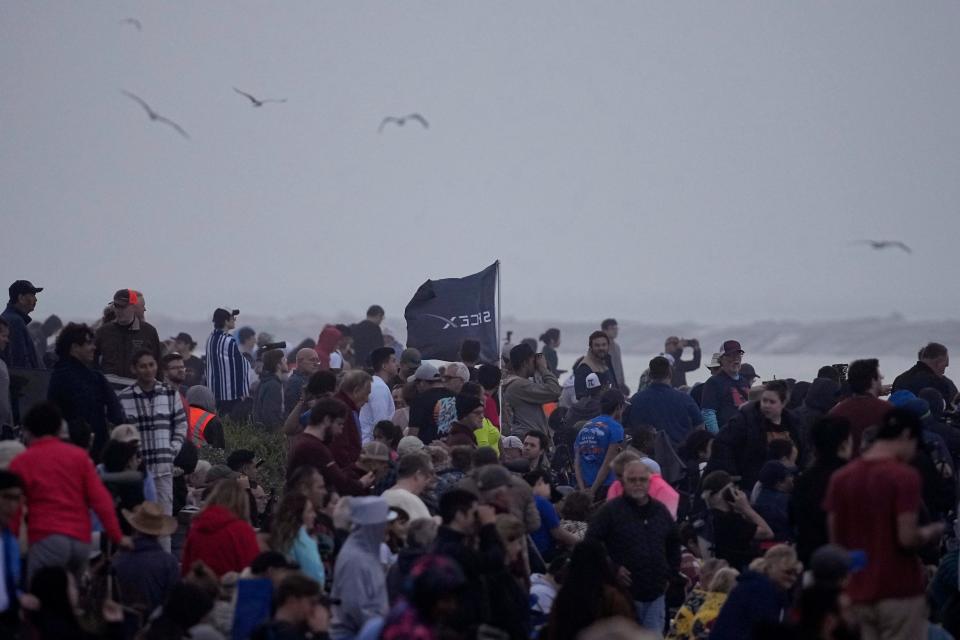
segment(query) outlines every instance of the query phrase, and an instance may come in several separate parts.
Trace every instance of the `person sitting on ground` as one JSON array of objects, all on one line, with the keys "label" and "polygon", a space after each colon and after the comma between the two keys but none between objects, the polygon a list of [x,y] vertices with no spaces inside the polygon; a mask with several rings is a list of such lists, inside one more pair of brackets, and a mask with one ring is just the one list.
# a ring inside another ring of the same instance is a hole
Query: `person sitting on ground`
[{"label": "person sitting on ground", "polygon": [[748,570],[739,576],[736,587],[731,591],[720,611],[710,635],[711,640],[740,640],[753,637],[753,627],[759,623],[781,621],[789,604],[791,590],[802,573],[802,566],[797,559],[795,549],[786,545],[776,545],[768,550],[763,557],[752,562]]}]

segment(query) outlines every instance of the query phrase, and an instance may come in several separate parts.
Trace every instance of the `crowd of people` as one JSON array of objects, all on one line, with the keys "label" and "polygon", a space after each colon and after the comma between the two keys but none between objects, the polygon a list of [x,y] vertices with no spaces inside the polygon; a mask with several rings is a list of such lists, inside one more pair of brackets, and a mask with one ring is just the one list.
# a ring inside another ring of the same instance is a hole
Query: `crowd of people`
[{"label": "crowd of people", "polygon": [[[877,358],[823,366],[812,381],[759,380],[738,340],[725,340],[707,363],[708,380],[688,387],[686,375],[702,366],[700,342],[669,336],[631,394],[624,377],[616,320],[608,318],[585,341],[584,355],[560,371],[558,329],[503,347],[500,362],[481,362],[479,342],[464,339],[457,362],[430,362],[383,331],[384,310],[375,304],[356,325],[327,325],[295,347],[238,324],[238,309],[216,308],[203,352],[186,332],[164,341],[147,319],[144,293],[119,289],[96,324],[32,319],[42,289],[23,279],[12,284],[0,326],[0,638],[454,639],[481,638],[876,639],[951,638],[960,633],[959,549],[956,522],[960,431],[953,412],[959,393],[947,374],[949,351],[937,342],[922,346],[916,365],[886,385]],[[231,445],[233,424],[284,439],[282,486],[267,486],[255,451]],[[44,398],[29,387],[37,371],[49,373]]]}]

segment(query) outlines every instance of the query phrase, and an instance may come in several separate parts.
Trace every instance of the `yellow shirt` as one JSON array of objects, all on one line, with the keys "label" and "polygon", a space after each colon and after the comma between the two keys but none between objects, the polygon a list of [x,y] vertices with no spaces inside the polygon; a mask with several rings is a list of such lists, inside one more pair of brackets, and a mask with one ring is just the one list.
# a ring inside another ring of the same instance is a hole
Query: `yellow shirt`
[{"label": "yellow shirt", "polygon": [[499,454],[500,432],[489,419],[484,418],[481,428],[474,431],[475,436],[479,447],[491,447]]}]

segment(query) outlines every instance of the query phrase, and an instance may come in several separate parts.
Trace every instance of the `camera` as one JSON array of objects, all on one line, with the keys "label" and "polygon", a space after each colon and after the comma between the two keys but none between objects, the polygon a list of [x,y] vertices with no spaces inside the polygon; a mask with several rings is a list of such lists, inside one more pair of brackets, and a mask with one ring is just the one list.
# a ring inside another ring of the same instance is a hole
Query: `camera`
[{"label": "camera", "polygon": [[279,342],[264,344],[260,349],[261,352],[264,352],[276,349],[287,349],[287,344],[284,340]]}]

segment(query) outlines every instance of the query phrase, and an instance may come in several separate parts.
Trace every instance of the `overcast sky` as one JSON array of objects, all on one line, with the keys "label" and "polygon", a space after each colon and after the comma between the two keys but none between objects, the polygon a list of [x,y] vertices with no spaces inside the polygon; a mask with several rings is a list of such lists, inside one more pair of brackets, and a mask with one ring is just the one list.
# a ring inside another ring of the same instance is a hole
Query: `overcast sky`
[{"label": "overcast sky", "polygon": [[[6,281],[24,277],[45,288],[38,312],[94,317],[118,287],[141,288],[153,313],[200,318],[222,303],[256,313],[357,312],[379,302],[394,321],[424,279],[466,275],[502,259],[503,314],[526,318],[592,320],[611,315],[632,320],[730,322],[775,318],[822,319],[903,312],[909,318],[956,317],[960,187],[960,2],[336,2],[86,2],[9,0],[0,9],[0,245]],[[192,134],[188,141],[163,124],[151,123],[122,90],[135,92]],[[376,133],[382,116],[419,111],[431,122],[427,132],[413,124]],[[903,239],[915,253],[879,252],[850,244],[863,238]],[[231,87],[290,101],[253,109]],[[143,31],[119,22],[128,16],[141,20]]]}]

